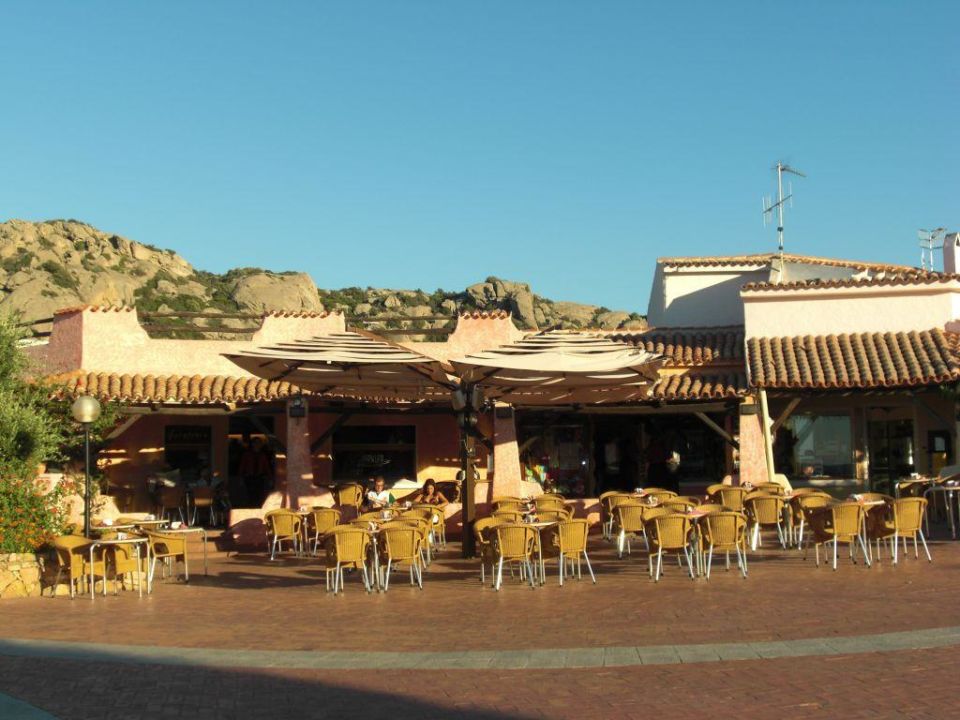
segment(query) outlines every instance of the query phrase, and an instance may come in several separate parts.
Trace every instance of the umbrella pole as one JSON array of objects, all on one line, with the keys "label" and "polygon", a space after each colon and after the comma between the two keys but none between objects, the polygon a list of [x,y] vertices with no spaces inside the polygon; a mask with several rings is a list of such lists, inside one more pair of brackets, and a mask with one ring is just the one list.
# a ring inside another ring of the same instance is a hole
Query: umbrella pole
[{"label": "umbrella pole", "polygon": [[472,393],[465,387],[467,400],[465,407],[459,414],[460,448],[460,463],[463,479],[461,485],[462,523],[462,533],[461,537],[462,553],[463,558],[471,558],[475,556],[475,540],[473,532],[473,526],[476,519],[474,463],[475,459],[474,438],[471,432],[471,418],[475,418],[476,409],[472,407],[470,400]]}]

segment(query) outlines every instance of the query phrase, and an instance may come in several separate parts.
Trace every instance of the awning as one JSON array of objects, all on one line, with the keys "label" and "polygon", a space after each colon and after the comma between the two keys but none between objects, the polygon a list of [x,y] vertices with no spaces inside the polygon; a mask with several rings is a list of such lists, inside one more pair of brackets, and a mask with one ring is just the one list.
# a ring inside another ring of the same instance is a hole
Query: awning
[{"label": "awning", "polygon": [[648,399],[651,382],[658,378],[658,369],[667,360],[663,356],[607,339],[599,335],[589,333],[548,332],[530,336],[511,344],[450,361],[464,382],[480,385],[488,398],[520,405],[581,404],[616,403]]},{"label": "awning", "polygon": [[269,380],[282,380],[314,393],[383,399],[423,400],[433,396],[447,397],[451,385],[438,362],[424,355],[373,337],[351,332],[340,332],[287,343],[279,343],[236,353],[224,353],[226,357],[251,374]]}]

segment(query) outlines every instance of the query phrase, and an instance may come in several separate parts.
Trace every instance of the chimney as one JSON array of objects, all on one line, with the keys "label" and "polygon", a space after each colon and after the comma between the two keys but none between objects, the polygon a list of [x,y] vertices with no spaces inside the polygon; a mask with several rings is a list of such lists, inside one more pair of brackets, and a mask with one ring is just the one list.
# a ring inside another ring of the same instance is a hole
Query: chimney
[{"label": "chimney", "polygon": [[955,274],[960,272],[960,233],[954,232],[945,235],[943,243],[943,272],[949,274]]}]

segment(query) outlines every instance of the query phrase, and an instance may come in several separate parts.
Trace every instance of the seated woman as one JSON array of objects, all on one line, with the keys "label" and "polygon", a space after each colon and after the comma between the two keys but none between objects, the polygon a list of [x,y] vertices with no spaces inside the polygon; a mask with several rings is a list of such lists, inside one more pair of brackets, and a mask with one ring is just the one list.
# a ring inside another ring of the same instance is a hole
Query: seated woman
[{"label": "seated woman", "polygon": [[448,504],[448,499],[437,488],[434,479],[427,479],[420,492],[413,498],[413,502],[417,503],[444,506]]},{"label": "seated woman", "polygon": [[382,509],[393,503],[393,497],[391,493],[385,486],[385,480],[384,476],[380,475],[375,478],[373,489],[367,492],[366,498],[367,502],[367,507],[371,510],[377,510]]}]

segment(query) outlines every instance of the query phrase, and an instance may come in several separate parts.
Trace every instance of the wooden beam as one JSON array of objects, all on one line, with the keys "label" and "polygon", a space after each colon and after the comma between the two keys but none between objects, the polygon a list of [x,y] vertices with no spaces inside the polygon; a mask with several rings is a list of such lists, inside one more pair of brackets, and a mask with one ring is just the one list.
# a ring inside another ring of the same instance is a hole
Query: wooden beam
[{"label": "wooden beam", "polygon": [[775,438],[777,431],[792,414],[801,401],[801,398],[792,398],[789,402],[786,408],[776,420],[771,428],[771,436]]},{"label": "wooden beam", "polygon": [[146,332],[182,332],[205,333],[240,334],[253,334],[260,328],[234,328],[204,327],[193,325],[181,325],[149,324],[141,324],[141,326]]},{"label": "wooden beam", "polygon": [[693,414],[701,420],[701,421],[733,447],[739,450],[739,443],[722,427],[710,418],[709,416],[702,412],[696,412]]},{"label": "wooden beam", "polygon": [[278,437],[261,421],[259,417],[255,415],[251,415],[249,418],[250,423],[264,435],[265,435],[270,442],[278,447],[286,454],[286,444],[280,441]]},{"label": "wooden beam", "polygon": [[761,413],[761,427],[763,435],[766,465],[768,473],[767,481],[772,483],[775,472],[775,468],[771,435],[770,429],[771,427],[767,397],[766,392],[762,387],[758,391]]},{"label": "wooden beam", "polygon": [[350,419],[355,412],[346,409],[316,440],[310,446],[310,451],[311,455],[318,451],[328,439]]},{"label": "wooden beam", "polygon": [[112,440],[117,438],[138,422],[143,415],[136,414],[138,415],[127,415],[120,424],[117,425],[110,433],[105,436],[105,440]]},{"label": "wooden beam", "polygon": [[138,312],[139,317],[144,318],[200,318],[223,319],[239,319],[262,320],[263,316],[258,314],[242,313],[213,313],[193,312],[185,311],[181,312],[171,311],[167,312],[155,311]]}]

